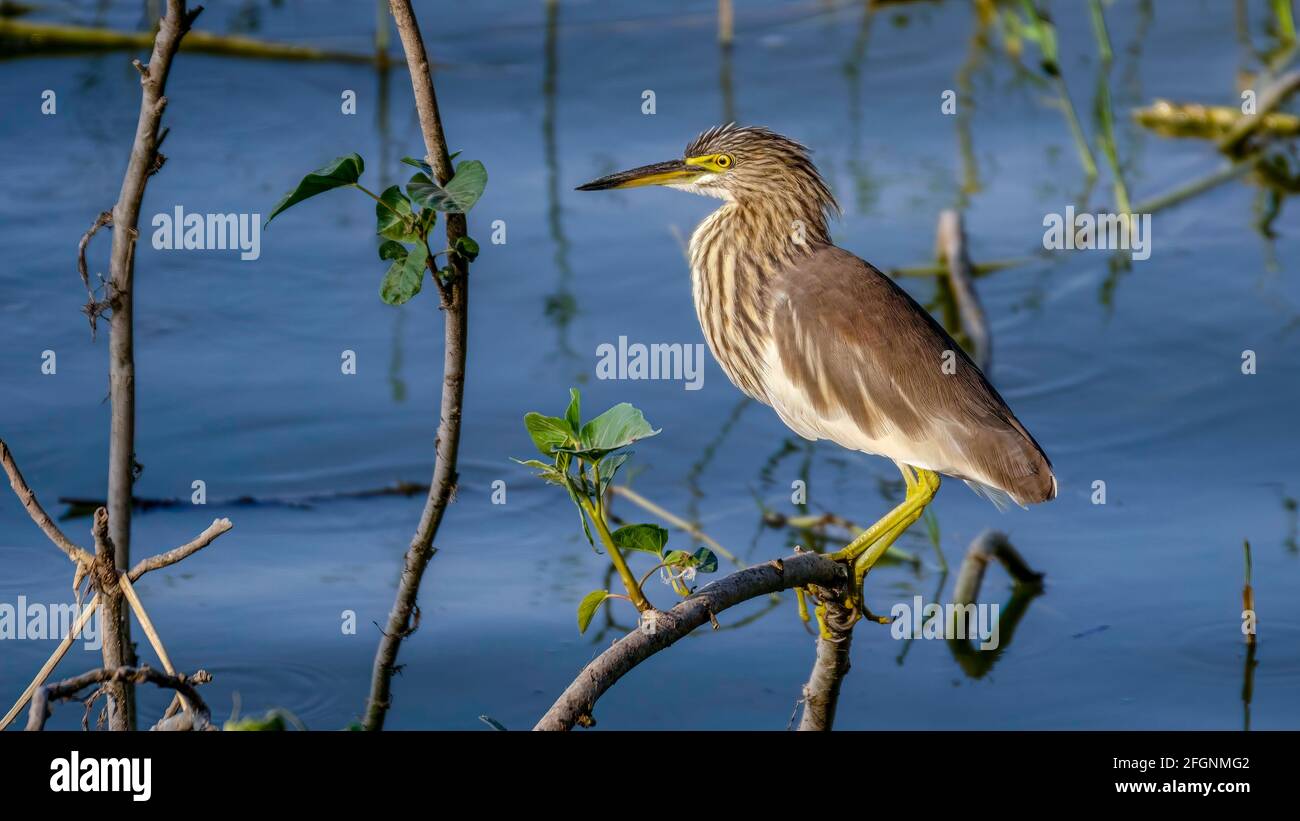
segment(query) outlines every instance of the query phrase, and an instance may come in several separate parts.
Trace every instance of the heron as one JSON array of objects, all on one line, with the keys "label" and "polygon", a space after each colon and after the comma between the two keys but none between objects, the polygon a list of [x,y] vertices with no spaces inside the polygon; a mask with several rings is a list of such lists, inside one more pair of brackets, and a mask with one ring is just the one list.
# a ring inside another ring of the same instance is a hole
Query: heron
[{"label": "heron", "polygon": [[1022,507],[1055,499],[1058,485],[1048,456],[959,344],[909,294],[871,264],[832,243],[828,223],[841,209],[803,144],[765,128],[730,124],[708,129],[687,145],[683,157],[612,174],[577,187],[580,192],[659,185],[723,200],[692,234],[688,252],[694,305],[708,347],[731,382],[746,395],[772,408],[783,423],[799,436],[890,459],[902,474],[906,494],[899,504],[830,557],[853,569],[849,602],[855,617],[887,623],[890,619],[872,615],[861,593],[867,572],[934,499],[943,475],[958,478],[1002,509],[1009,499]]}]

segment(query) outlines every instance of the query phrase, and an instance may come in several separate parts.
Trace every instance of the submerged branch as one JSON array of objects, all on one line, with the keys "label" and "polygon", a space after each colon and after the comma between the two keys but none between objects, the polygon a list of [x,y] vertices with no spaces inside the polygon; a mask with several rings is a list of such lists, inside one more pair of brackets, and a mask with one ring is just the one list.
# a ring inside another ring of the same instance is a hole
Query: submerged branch
[{"label": "submerged branch", "polygon": [[[154,41],[154,32],[133,32],[49,23],[35,23],[0,19],[0,40],[9,43],[14,53],[47,53],[55,51],[100,51],[150,48]],[[187,37],[181,47],[183,51],[235,57],[291,61],[325,61],[359,63],[372,63],[383,59],[377,55],[331,51],[302,45],[270,42],[234,35],[221,35],[197,30]]]}]

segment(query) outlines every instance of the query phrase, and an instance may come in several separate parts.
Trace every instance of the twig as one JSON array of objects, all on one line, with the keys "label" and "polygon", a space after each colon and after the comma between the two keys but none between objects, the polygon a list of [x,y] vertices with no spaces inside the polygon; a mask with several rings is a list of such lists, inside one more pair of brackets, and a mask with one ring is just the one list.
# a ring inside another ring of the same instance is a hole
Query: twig
[{"label": "twig", "polygon": [[[433,542],[448,504],[453,500],[457,482],[457,467],[464,387],[468,314],[468,262],[461,254],[451,254],[452,275],[443,283],[435,269],[432,276],[440,283],[444,322],[444,358],[440,418],[436,437],[434,469],[429,493],[415,534],[407,550],[399,587],[376,653],[363,727],[369,730],[382,729],[391,698],[391,682],[400,645],[414,610],[422,576],[435,551]],[[429,162],[439,183],[445,185],[454,174],[440,116],[426,50],[410,0],[390,0],[390,7],[403,46]],[[446,215],[447,246],[454,249],[467,232],[464,214]]]},{"label": "twig", "polygon": [[82,311],[87,315],[93,339],[97,330],[97,320],[104,310],[110,307],[109,301],[96,299],[93,286],[91,284],[86,259],[86,249],[90,241],[101,227],[112,225],[112,212],[106,211],[100,213],[96,219],[80,240],[78,246],[78,269],[82,280],[87,290],[87,302]]},{"label": "twig", "polygon": [[207,729],[210,724],[210,712],[188,677],[160,672],[147,666],[125,667],[95,669],[69,679],[39,688],[33,696],[26,730],[31,731],[41,731],[51,713],[49,705],[51,701],[64,700],[74,697],[79,691],[94,684],[152,683],[160,687],[175,690],[189,700],[194,708],[193,728],[197,730]]},{"label": "twig", "polygon": [[0,721],[0,731],[6,729],[28,701],[62,659],[84,626],[94,613],[97,606],[98,597],[95,593],[88,601],[70,630],[9,711]]},{"label": "twig", "polygon": [[11,487],[37,525],[57,547],[65,553],[71,561],[89,566],[94,561],[94,557],[83,549],[72,543],[43,509],[18,468],[6,443],[0,438],[0,461],[9,479]]},{"label": "twig", "polygon": [[585,667],[535,726],[534,730],[569,730],[576,724],[590,727],[595,703],[610,687],[639,664],[710,621],[712,616],[749,599],[792,588],[814,586],[829,590],[839,590],[847,583],[847,575],[844,566],[815,553],[801,553],[735,572],[702,588],[668,611],[653,610],[643,614],[640,626],[615,643]]},{"label": "twig", "polygon": [[[171,675],[175,675],[176,671],[156,630],[134,589],[129,579],[129,574],[121,574],[118,578],[122,590],[132,610],[141,624],[151,645],[159,657],[164,667],[165,672]],[[191,711],[191,706],[186,700],[184,696],[177,694],[181,701],[181,705],[187,712]]]},{"label": "twig", "polygon": [[126,574],[130,581],[134,582],[147,573],[176,563],[207,546],[219,536],[233,528],[232,522],[228,518],[217,519],[193,540],[186,544],[166,552],[152,556],[139,562]]}]

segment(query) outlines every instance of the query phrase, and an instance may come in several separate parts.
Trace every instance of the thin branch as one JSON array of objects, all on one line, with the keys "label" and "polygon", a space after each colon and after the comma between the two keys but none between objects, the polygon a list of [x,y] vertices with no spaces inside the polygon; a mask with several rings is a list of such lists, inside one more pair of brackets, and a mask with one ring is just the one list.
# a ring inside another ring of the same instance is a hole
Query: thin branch
[{"label": "thin branch", "polygon": [[43,509],[18,468],[6,443],[0,438],[0,462],[9,478],[11,487],[35,523],[59,549],[63,551],[71,561],[87,565],[93,562],[94,558],[90,553],[71,542]]},{"label": "thin branch", "polygon": [[86,258],[86,249],[91,239],[101,228],[112,224],[112,211],[103,211],[97,218],[83,236],[78,245],[78,269],[82,280],[87,292],[87,302],[82,311],[87,315],[93,339],[97,330],[97,321],[99,317],[110,305],[108,300],[98,300],[91,285]]},{"label": "thin branch", "polygon": [[160,121],[167,102],[164,94],[171,64],[183,37],[202,8],[188,10],[185,0],[168,0],[166,16],[161,19],[147,66],[138,66],[142,93],[135,135],[118,199],[110,214],[113,227],[109,282],[105,296],[111,307],[109,348],[111,413],[108,492],[108,508],[111,514],[111,538],[116,550],[115,563],[120,570],[129,566],[130,549],[131,495],[135,469],[135,386],[133,332],[133,273],[140,209],[149,176],[157,168]]},{"label": "thin branch", "polygon": [[840,689],[844,676],[849,672],[854,616],[848,609],[833,601],[826,601],[821,614],[826,633],[818,636],[815,662],[808,681],[802,692],[803,711],[798,730],[803,731],[830,731],[833,727]]},{"label": "thin branch", "polygon": [[175,690],[189,700],[193,706],[195,715],[193,728],[197,730],[207,729],[210,724],[210,713],[189,677],[164,673],[146,666],[134,667],[122,667],[110,669],[95,669],[69,679],[39,688],[33,697],[26,729],[30,731],[41,731],[51,713],[49,702],[74,698],[82,690],[94,684],[114,683],[120,685],[130,682],[136,684],[150,682],[160,687]]},{"label": "thin branch", "polygon": [[594,721],[592,714],[596,701],[621,678],[642,662],[686,636],[698,627],[712,622],[716,614],[745,601],[786,589],[814,586],[828,590],[841,590],[848,580],[844,566],[816,553],[799,553],[794,556],[776,560],[735,572],[704,587],[668,611],[651,610],[642,615],[641,625],[618,641],[585,667],[535,726],[534,730],[569,730],[576,724],[590,726]]},{"label": "thin branch", "polygon": [[[369,696],[363,726],[370,731],[382,729],[391,700],[391,683],[402,638],[408,633],[423,573],[435,552],[433,542],[446,509],[455,496],[465,373],[468,314],[468,262],[463,255],[453,254],[449,258],[453,273],[444,283],[433,270],[435,281],[439,282],[444,319],[444,362],[439,424],[435,442],[435,463],[429,493],[415,534],[407,550],[399,587],[376,653]],[[454,174],[440,116],[425,46],[409,0],[390,0],[390,7],[403,46],[429,162],[440,184],[446,184]],[[456,248],[458,239],[466,236],[466,220],[463,214],[446,215],[448,248]]]},{"label": "thin branch", "polygon": [[126,574],[131,582],[138,581],[144,574],[176,563],[207,546],[218,537],[233,528],[232,522],[226,518],[215,520],[191,542],[166,552],[152,556],[139,562]]},{"label": "thin branch", "polygon": [[[146,634],[149,641],[163,665],[165,672],[170,675],[175,675],[176,671],[173,665],[157,631],[142,604],[129,579],[129,574],[119,575],[119,581],[122,591]],[[183,695],[178,695],[183,707],[187,712],[191,711],[191,706]]]}]

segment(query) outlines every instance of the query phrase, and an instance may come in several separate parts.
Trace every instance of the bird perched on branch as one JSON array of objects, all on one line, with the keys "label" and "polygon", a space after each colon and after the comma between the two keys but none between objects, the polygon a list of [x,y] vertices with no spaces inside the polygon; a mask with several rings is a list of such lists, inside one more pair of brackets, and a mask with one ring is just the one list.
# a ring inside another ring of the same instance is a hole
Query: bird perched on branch
[{"label": "bird perched on branch", "polygon": [[832,557],[853,567],[853,603],[872,619],[861,598],[863,576],[901,534],[919,518],[940,487],[940,474],[957,477],[1000,506],[1009,499],[1023,506],[1054,499],[1058,486],[1046,454],[975,365],[943,328],[901,288],[870,264],[831,243],[827,220],[840,209],[803,145],[766,129],[732,125],[707,130],[687,146],[684,157],[609,175],[578,187],[582,192],[659,185],[722,199],[725,203],[702,222],[691,236],[689,251],[694,305],[709,348],[732,382],[747,395],[773,408],[784,423],[799,436],[893,459],[904,478],[907,494],[901,503]]}]

